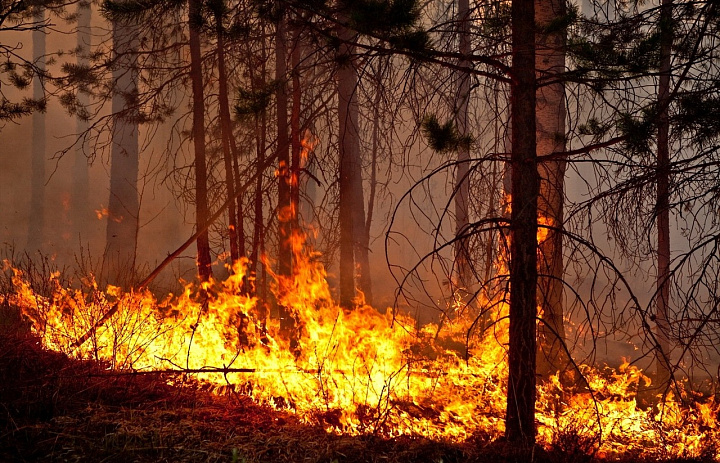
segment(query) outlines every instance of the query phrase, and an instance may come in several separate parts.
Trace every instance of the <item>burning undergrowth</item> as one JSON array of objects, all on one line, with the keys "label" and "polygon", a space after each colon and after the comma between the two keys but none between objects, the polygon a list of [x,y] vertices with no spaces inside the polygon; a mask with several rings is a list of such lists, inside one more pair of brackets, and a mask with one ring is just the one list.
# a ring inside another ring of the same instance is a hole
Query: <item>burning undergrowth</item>
[{"label": "burning undergrowth", "polygon": [[[266,307],[242,290],[247,281],[241,261],[227,280],[198,288],[188,285],[182,294],[158,300],[149,292],[124,292],[111,286],[103,290],[91,283],[82,289],[65,288],[54,274],[49,292],[44,297],[32,291],[21,271],[13,270],[13,291],[2,301],[6,306],[20,308],[43,347],[79,359],[92,360],[104,372],[136,372],[168,386],[183,382],[190,375],[199,387],[226,397],[242,398],[304,424],[338,437],[369,436],[404,439],[416,438],[459,443],[495,441],[503,435],[506,400],[506,307],[502,300],[486,301],[496,309],[490,319],[493,328],[468,340],[468,355],[443,347],[442,338],[467,343],[467,334],[477,315],[463,308],[441,327],[432,325],[418,328],[412,318],[387,310],[384,314],[362,303],[356,310],[343,310],[333,301],[322,264],[298,241],[295,246],[297,270],[292,280],[276,277],[278,302],[296,319],[294,332],[282,331],[278,319],[265,317]],[[584,381],[572,390],[556,380],[538,389],[537,421],[539,441],[546,450],[584,458],[717,458],[720,436],[717,405],[711,398],[697,399],[689,392],[650,407],[638,407],[637,390],[649,380],[636,368],[626,364],[615,370],[599,370],[582,365]]]}]

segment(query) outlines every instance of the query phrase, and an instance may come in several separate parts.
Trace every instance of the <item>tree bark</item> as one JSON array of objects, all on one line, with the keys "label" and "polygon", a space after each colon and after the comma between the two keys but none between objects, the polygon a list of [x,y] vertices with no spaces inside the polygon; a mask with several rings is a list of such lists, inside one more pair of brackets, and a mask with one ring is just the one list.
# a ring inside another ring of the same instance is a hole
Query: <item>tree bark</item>
[{"label": "tree bark", "polygon": [[137,90],[138,72],[136,62],[137,58],[138,36],[137,28],[132,19],[121,19],[113,23],[113,44],[115,51],[115,61],[113,69],[113,79],[116,87],[112,99],[112,111],[115,116],[112,136],[110,182],[110,194],[108,204],[108,219],[106,233],[106,257],[108,272],[108,283],[130,285],[135,282],[135,265],[139,219],[139,197],[137,188],[139,164]]},{"label": "tree bark", "polygon": [[356,89],[357,83],[357,72],[352,61],[355,47],[350,44],[353,32],[341,25],[339,34],[343,42],[339,48],[337,60],[339,67],[337,72],[338,86],[339,150],[339,214],[340,236],[340,305],[345,308],[353,308],[355,297],[355,267],[357,226],[364,226],[364,210],[362,214],[362,222],[356,224],[359,215],[355,209],[361,206],[362,202],[358,203],[357,185],[360,167],[359,156],[358,123],[358,113]]},{"label": "tree bark", "polygon": [[231,202],[228,208],[228,236],[230,248],[231,262],[235,262],[240,258],[237,233],[237,223],[235,203],[235,178],[233,174],[233,154],[231,150],[231,145],[233,134],[228,98],[227,78],[225,66],[225,53],[224,28],[222,22],[222,13],[217,11],[216,16],[217,50],[218,68],[218,82],[221,134],[227,195]]},{"label": "tree bark", "polygon": [[535,131],[535,102],[536,98],[534,0],[513,0],[512,5],[512,41],[511,102],[512,148],[511,160],[512,176],[510,282],[509,340],[508,363],[509,369],[506,426],[507,441],[530,448],[535,442],[535,428],[534,417],[536,393],[536,350],[537,238],[537,199],[539,191]]},{"label": "tree bark", "polygon": [[[543,162],[542,156],[565,151],[565,122],[566,114],[564,84],[559,82],[539,87],[536,94],[537,154],[540,159],[538,170],[540,178],[540,194],[538,200],[538,213],[540,223],[559,230],[540,229],[540,249],[538,266],[539,282],[539,301],[541,321],[538,327],[538,372],[543,381],[551,375],[566,371],[570,363],[565,343],[563,296],[563,283],[564,267],[562,247],[563,235],[561,231],[564,220],[564,181],[566,162],[562,157]],[[566,35],[564,29],[545,33],[543,29],[566,14],[565,0],[535,0],[535,21],[538,26],[536,34],[536,60],[538,77],[547,79],[561,74],[565,69],[565,49]]]},{"label": "tree bark", "polygon": [[[278,273],[281,278],[288,279],[292,277],[292,251],[291,244],[292,222],[290,218],[292,206],[291,197],[290,172],[290,142],[288,134],[287,81],[287,46],[286,19],[283,14],[277,25],[276,34],[276,79],[278,86],[276,95],[277,103],[277,122],[278,134],[277,138],[278,177],[278,197],[279,231],[278,244],[279,248],[278,259],[279,268]],[[280,329],[290,340],[293,349],[296,337],[294,336],[295,328],[294,320],[288,309],[279,304]],[[284,283],[281,279],[280,298],[287,290]]]},{"label": "tree bark", "polygon": [[669,361],[670,349],[668,315],[670,295],[670,232],[669,219],[670,197],[669,187],[670,181],[669,125],[670,71],[673,36],[672,17],[673,0],[662,0],[660,15],[660,66],[658,104],[659,110],[657,148],[657,190],[656,207],[658,232],[657,265],[656,327],[655,334],[657,341],[655,353],[655,382],[658,392],[666,392],[672,379],[672,373]]},{"label": "tree bark", "polygon": [[[195,172],[196,204],[196,220],[198,229],[204,228],[209,215],[207,193],[207,177],[205,139],[204,110],[204,97],[200,38],[201,6],[200,0],[189,0],[189,29],[190,67],[190,77],[192,82],[193,100],[193,137],[195,156],[194,162]],[[206,281],[212,278],[212,262],[211,258],[208,232],[206,231],[197,238],[197,256],[198,273],[201,280]]]},{"label": "tree bark", "polygon": [[[31,180],[31,192],[28,230],[27,251],[32,252],[41,251],[44,243],[45,213],[45,186],[46,178],[45,160],[46,143],[45,116],[44,112],[34,111],[32,117]],[[33,59],[41,72],[45,69],[46,40],[44,30],[37,29],[32,32],[33,50]],[[33,99],[38,100],[44,99],[44,91],[41,78],[36,75],[33,79]],[[44,21],[45,16],[44,9],[40,9],[34,19],[38,22]]]},{"label": "tree bark", "polygon": [[299,186],[301,162],[301,152],[302,148],[300,130],[301,132],[300,112],[301,114],[302,92],[300,80],[300,63],[301,59],[300,36],[299,31],[295,29],[293,35],[293,47],[291,55],[292,77],[292,99],[291,122],[291,157],[290,180],[290,199],[291,205],[290,209],[291,235],[293,238],[299,231],[299,221],[298,217],[300,197],[300,190]]},{"label": "tree bark", "polygon": [[286,18],[282,17],[278,22],[276,32],[276,73],[275,78],[278,85],[276,94],[277,106],[277,132],[278,186],[279,240],[279,275],[289,277],[291,273],[292,259],[291,247],[289,242],[291,225],[286,216],[291,206],[289,175],[290,163],[290,142],[288,134],[288,111],[287,104],[288,100],[287,89],[287,45]]},{"label": "tree bark", "polygon": [[[455,209],[455,236],[454,251],[456,276],[456,283],[459,288],[468,288],[472,283],[471,279],[472,273],[468,237],[460,238],[467,229],[469,222],[469,191],[470,183],[469,179],[470,155],[469,146],[462,144],[457,150],[457,160],[454,203]],[[468,106],[470,95],[470,73],[464,70],[470,68],[471,64],[467,57],[471,54],[470,31],[470,17],[469,0],[458,0],[458,10],[457,14],[458,26],[459,50],[461,57],[458,64],[460,69],[455,71],[457,86],[457,106],[455,110],[455,123],[460,137],[466,137],[469,132]]]}]

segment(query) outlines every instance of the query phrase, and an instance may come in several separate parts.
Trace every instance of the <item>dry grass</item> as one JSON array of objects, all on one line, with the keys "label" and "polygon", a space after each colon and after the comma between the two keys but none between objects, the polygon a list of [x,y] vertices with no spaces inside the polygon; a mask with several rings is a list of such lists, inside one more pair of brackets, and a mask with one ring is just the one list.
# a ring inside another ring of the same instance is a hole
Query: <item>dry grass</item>
[{"label": "dry grass", "polygon": [[[34,338],[22,334],[0,334],[0,462],[221,462],[404,463],[408,462],[449,463],[504,463],[529,461],[528,456],[501,442],[489,442],[481,436],[464,444],[440,442],[419,438],[403,437],[390,439],[377,436],[341,436],[327,433],[320,427],[301,423],[291,414],[257,405],[245,396],[234,395],[218,396],[205,391],[202,385],[190,378],[175,377],[173,387],[167,384],[167,376],[117,374],[106,370],[104,365],[92,362],[72,360],[60,354],[43,350]],[[582,452],[577,443],[570,439],[548,452],[536,450],[531,458],[540,463],[593,462],[595,457]],[[627,462],[640,460],[628,457]]]}]

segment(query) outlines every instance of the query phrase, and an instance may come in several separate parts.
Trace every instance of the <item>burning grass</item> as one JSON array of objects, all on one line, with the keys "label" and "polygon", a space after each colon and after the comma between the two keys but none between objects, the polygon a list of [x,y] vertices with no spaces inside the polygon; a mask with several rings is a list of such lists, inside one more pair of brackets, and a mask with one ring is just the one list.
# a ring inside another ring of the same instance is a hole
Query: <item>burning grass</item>
[{"label": "burning grass", "polygon": [[[29,446],[47,454],[59,451],[50,435],[77,447],[109,457],[132,448],[131,460],[144,461],[394,461],[515,461],[512,451],[497,444],[504,431],[506,367],[506,319],[502,299],[485,301],[496,309],[490,318],[493,328],[470,338],[467,358],[437,340],[464,341],[476,315],[460,306],[456,318],[442,325],[416,329],[413,319],[390,311],[383,313],[365,305],[345,312],[333,302],[323,268],[300,241],[294,246],[299,269],[291,280],[277,279],[278,300],[297,320],[297,346],[292,347],[275,319],[267,320],[258,301],[243,294],[244,268],[237,264],[231,277],[198,290],[189,285],[182,294],[157,301],[150,292],[123,292],[113,286],[101,291],[91,280],[81,289],[70,289],[60,284],[57,274],[49,274],[45,294],[34,291],[23,273],[10,267],[12,288],[2,299],[5,308],[20,309],[36,341],[8,342],[30,350],[4,358],[7,378],[28,366],[35,383],[24,385],[20,374],[16,389],[9,388],[5,437],[23,436]],[[619,370],[582,367],[585,383],[571,390],[557,381],[541,386],[537,408],[539,461],[591,461],[597,459],[690,459],[708,461],[718,457],[718,406],[709,396],[699,400],[688,392],[653,407],[639,407],[635,396],[646,379],[638,369],[625,363]]]}]

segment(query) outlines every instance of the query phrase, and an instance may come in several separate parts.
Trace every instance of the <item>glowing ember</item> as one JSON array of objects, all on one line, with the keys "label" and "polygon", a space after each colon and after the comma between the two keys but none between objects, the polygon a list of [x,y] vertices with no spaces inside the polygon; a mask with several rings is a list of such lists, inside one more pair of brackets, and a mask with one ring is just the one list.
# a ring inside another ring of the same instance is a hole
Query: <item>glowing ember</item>
[{"label": "glowing ember", "polygon": [[[331,432],[352,433],[373,432],[391,436],[405,434],[460,440],[476,435],[498,438],[503,434],[506,392],[507,307],[501,298],[480,303],[492,308],[492,327],[481,335],[470,336],[467,361],[462,353],[444,346],[450,338],[462,346],[478,313],[460,308],[440,327],[432,324],[416,330],[413,318],[388,310],[383,313],[365,305],[347,312],[334,303],[323,268],[314,254],[297,238],[293,246],[298,264],[296,275],[282,286],[289,289],[279,302],[298,319],[299,354],[297,358],[280,332],[278,319],[263,320],[257,299],[242,295],[245,262],[237,263],[227,281],[209,283],[202,292],[188,285],[183,294],[158,301],[149,292],[127,293],[111,286],[101,291],[91,282],[84,291],[61,287],[53,276],[54,292],[49,298],[34,294],[20,272],[14,269],[15,295],[7,303],[20,307],[47,348],[107,362],[110,368],[142,370],[160,369],[187,370],[213,385],[219,393],[229,389],[252,396],[257,401],[293,411],[308,422],[321,423]],[[617,371],[581,367],[587,383],[572,393],[555,378],[538,389],[538,440],[546,445],[571,440],[585,450],[602,456],[629,451],[649,455],[698,455],[720,439],[717,404],[684,405],[673,399],[644,411],[636,405],[637,387],[649,380],[636,368],[624,363]],[[90,330],[114,306],[118,309],[80,348],[73,345]]]}]

